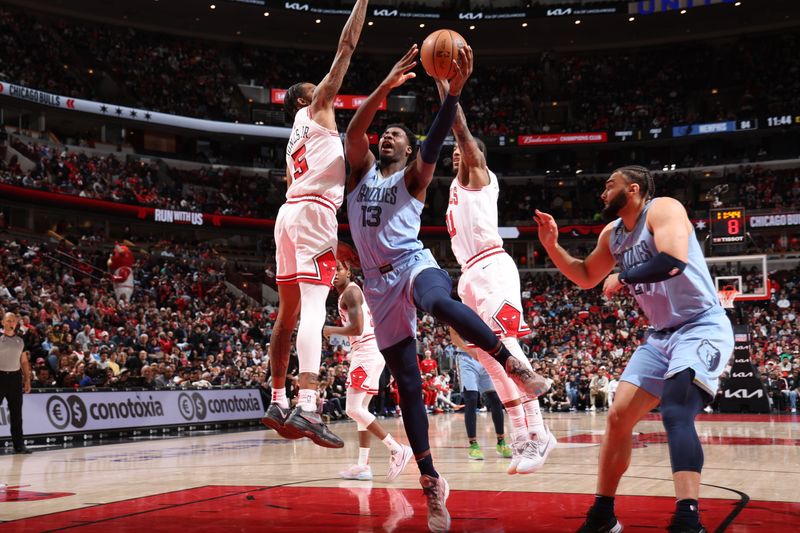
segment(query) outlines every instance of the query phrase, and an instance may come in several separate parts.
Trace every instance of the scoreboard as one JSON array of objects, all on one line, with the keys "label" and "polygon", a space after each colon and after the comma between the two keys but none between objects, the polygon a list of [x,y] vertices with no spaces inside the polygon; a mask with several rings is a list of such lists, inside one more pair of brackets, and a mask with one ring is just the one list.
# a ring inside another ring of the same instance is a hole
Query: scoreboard
[{"label": "scoreboard", "polygon": [[744,208],[739,207],[737,208],[715,208],[710,210],[710,223],[709,225],[712,245],[742,244],[745,240],[746,230],[746,221]]}]

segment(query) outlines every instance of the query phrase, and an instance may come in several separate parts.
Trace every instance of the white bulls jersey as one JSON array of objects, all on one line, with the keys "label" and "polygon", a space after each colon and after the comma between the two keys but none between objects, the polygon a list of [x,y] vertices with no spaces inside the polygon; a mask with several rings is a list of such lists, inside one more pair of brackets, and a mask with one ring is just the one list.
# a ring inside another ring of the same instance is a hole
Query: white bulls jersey
[{"label": "white bulls jersey", "polygon": [[296,114],[291,135],[287,144],[286,153],[287,168],[292,180],[286,194],[287,200],[309,200],[319,202],[338,210],[343,201],[345,178],[345,162],[342,142],[338,132],[328,129],[313,121],[309,106],[299,110]]},{"label": "white bulls jersey", "polygon": [[498,207],[499,185],[496,175],[488,170],[490,183],[480,189],[470,189],[460,184],[456,177],[451,184],[449,195],[449,203],[446,215],[446,223],[454,255],[464,270],[487,255],[502,250],[503,242],[498,230]]},{"label": "white bulls jersey", "polygon": [[[374,323],[371,313],[362,292],[363,330],[361,336],[348,336],[351,347],[351,354],[355,352],[361,353],[367,351],[379,354],[374,332]],[[338,301],[338,308],[343,327],[349,325],[349,317],[347,312],[342,306],[342,296],[340,295]],[[354,287],[361,293],[361,290],[356,283],[351,282],[347,288]]]}]

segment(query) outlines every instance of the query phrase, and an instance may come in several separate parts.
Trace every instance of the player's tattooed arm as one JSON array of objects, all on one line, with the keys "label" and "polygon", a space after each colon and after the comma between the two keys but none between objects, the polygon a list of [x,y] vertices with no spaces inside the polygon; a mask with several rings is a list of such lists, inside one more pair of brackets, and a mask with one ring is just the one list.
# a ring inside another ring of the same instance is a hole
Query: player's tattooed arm
[{"label": "player's tattooed arm", "polygon": [[364,325],[364,319],[362,310],[363,298],[360,291],[352,287],[346,289],[342,296],[342,302],[348,314],[349,325],[343,327],[333,326],[325,326],[323,329],[323,335],[328,338],[332,335],[353,336],[358,336],[362,334]]},{"label": "player's tattooed arm", "polygon": [[574,257],[558,244],[558,227],[553,217],[549,214],[536,210],[534,218],[538,225],[538,232],[541,243],[556,267],[569,279],[585,290],[596,286],[611,273],[616,263],[609,246],[610,235],[613,230],[613,223],[608,224],[601,232],[596,248],[583,260]]},{"label": "player's tattooed arm", "polygon": [[399,61],[395,64],[387,77],[373,92],[356,111],[348,126],[345,141],[345,151],[348,163],[351,169],[350,180],[348,184],[348,190],[352,190],[355,185],[353,182],[361,179],[366,171],[374,165],[375,157],[369,149],[369,143],[367,132],[383,100],[387,97],[391,90],[403,84],[409,79],[413,78],[417,75],[411,71],[417,64],[416,59],[418,48],[415,43]]},{"label": "player's tattooed arm", "polygon": [[[452,130],[456,139],[463,163],[472,171],[472,169],[481,169],[478,175],[484,179],[483,187],[489,183],[485,156],[479,147],[477,142],[469,130],[463,108],[460,103],[457,107],[456,115]],[[437,78],[436,83],[441,101],[444,101],[450,89],[449,81],[445,80],[438,80]]]},{"label": "player's tattooed arm", "polygon": [[[311,105],[311,111],[317,121],[323,119],[329,123],[321,124],[331,129],[335,129],[335,120],[333,114],[333,102],[341,87],[345,75],[349,67],[351,59],[359,40],[366,16],[368,0],[358,0],[355,4],[351,13],[341,33],[335,57],[329,72],[318,85],[315,89]],[[328,116],[317,118],[320,113]]]}]

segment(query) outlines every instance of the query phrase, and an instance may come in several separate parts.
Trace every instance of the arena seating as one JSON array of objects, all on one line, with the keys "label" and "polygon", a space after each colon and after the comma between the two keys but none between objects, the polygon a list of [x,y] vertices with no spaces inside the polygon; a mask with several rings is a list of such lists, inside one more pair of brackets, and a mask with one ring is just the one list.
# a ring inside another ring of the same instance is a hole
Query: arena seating
[{"label": "arena seating", "polygon": [[[145,206],[260,218],[275,218],[286,190],[279,171],[268,178],[245,178],[232,169],[205,167],[191,170],[168,167],[163,174],[157,162],[143,163],[135,159],[123,160],[120,155],[92,156],[61,146],[22,140],[12,135],[11,146],[36,164],[35,168],[25,173],[17,161],[0,162],[0,182],[48,191]],[[534,208],[551,212],[557,219],[574,223],[599,223],[601,204],[599,198],[604,177],[578,179],[576,187],[564,188],[529,180],[503,179],[499,201],[501,223],[509,225],[529,225]],[[748,209],[796,209],[800,207],[800,167],[776,170],[757,165],[740,165],[737,173],[724,176],[724,181],[732,186],[729,190],[731,197]],[[657,194],[680,198],[693,218],[705,218],[709,205],[703,173],[656,173]],[[428,208],[423,213],[423,225],[442,225],[448,199],[450,180],[441,178],[432,184],[427,197]],[[443,165],[440,172],[446,175],[448,166]],[[347,222],[341,210],[340,221]]]},{"label": "arena seating", "polygon": [[[787,75],[800,69],[800,58],[794,52],[800,44],[800,33],[790,31],[779,34],[743,36],[732,43],[707,41],[632,50],[570,53],[543,52],[521,64],[478,64],[464,97],[473,130],[477,135],[571,131],[626,130],[753,117],[757,114],[783,113],[800,107],[800,93],[796,76]],[[15,7],[0,8],[0,41],[7,56],[20,59],[0,66],[0,78],[43,90],[177,114],[232,121],[249,120],[238,84],[253,82],[266,88],[284,88],[297,81],[320,81],[333,57],[311,52],[222,43],[30,14]],[[397,58],[357,55],[345,81],[342,94],[368,94],[382,78]],[[417,113],[409,124],[421,132],[439,103],[433,84],[421,77],[406,85],[404,92],[418,95]],[[542,110],[555,102],[570,112],[545,116]],[[350,114],[340,113],[338,126],[345,128]],[[397,116],[383,115],[376,128]]]}]

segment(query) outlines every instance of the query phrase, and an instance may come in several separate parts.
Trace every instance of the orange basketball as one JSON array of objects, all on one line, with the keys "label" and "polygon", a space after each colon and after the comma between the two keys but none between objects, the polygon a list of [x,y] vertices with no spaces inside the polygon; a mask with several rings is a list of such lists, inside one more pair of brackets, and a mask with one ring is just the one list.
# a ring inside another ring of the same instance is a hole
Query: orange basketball
[{"label": "orange basketball", "polygon": [[420,57],[423,66],[428,75],[436,79],[451,79],[456,73],[456,69],[452,62],[454,59],[458,62],[458,50],[466,45],[466,42],[460,34],[452,30],[442,29],[431,33],[424,41],[421,48]]}]

